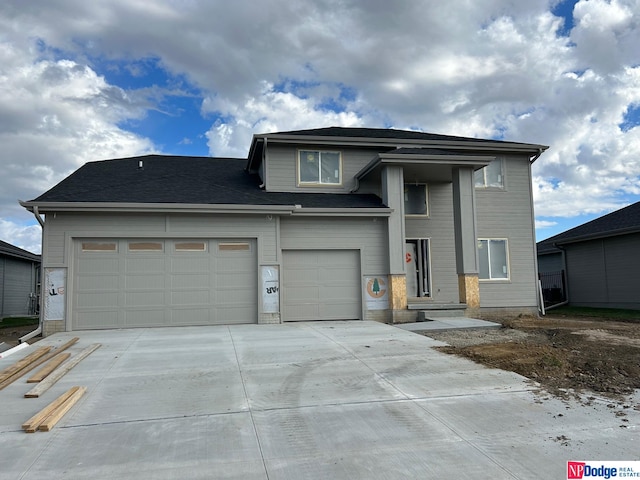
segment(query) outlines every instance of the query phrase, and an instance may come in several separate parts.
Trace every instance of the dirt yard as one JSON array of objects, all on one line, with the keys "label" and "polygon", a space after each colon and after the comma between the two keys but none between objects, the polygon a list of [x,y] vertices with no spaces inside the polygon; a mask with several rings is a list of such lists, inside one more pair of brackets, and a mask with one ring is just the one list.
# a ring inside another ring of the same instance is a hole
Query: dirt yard
[{"label": "dirt yard", "polygon": [[501,322],[503,327],[499,329],[457,330],[438,332],[425,332],[426,336],[449,343],[448,347],[438,347],[441,351],[466,357],[488,366],[515,372],[537,382],[550,393],[561,397],[593,394],[619,400],[633,393],[634,389],[640,389],[640,323],[614,321],[598,318],[580,318],[549,315],[543,318],[528,317],[506,320],[486,319]]},{"label": "dirt yard", "polygon": [[[33,331],[37,328],[38,324],[32,325],[23,326],[15,327],[2,327],[0,323],[0,343],[5,343],[11,346],[16,346],[19,342],[19,338]],[[29,344],[32,344],[42,338],[38,336],[28,341]]]}]

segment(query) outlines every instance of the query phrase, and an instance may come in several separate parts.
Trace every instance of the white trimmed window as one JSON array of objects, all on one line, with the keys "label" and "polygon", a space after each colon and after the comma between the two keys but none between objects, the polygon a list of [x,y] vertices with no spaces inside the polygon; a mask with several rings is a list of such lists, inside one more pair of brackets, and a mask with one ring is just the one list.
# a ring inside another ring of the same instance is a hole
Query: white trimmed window
[{"label": "white trimmed window", "polygon": [[479,276],[480,280],[509,280],[508,243],[507,239],[479,239],[477,244],[478,248]]},{"label": "white trimmed window", "polygon": [[404,211],[405,215],[411,215],[428,216],[428,190],[426,184],[404,184]]},{"label": "white trimmed window", "polygon": [[333,151],[298,150],[298,183],[301,185],[342,185],[342,161],[340,152]]},{"label": "white trimmed window", "polygon": [[474,172],[475,188],[504,188],[504,165],[503,159],[497,158],[490,163],[490,164],[483,168]]}]

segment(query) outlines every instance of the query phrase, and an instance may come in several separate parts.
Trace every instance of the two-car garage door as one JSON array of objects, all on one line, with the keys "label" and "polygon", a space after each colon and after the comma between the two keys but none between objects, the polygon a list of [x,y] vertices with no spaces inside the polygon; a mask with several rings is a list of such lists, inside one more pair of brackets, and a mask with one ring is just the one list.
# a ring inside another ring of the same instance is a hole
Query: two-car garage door
[{"label": "two-car garage door", "polygon": [[75,241],[72,329],[117,328],[180,325],[207,325],[257,322],[257,260],[255,239],[228,240],[224,239],[134,239],[102,240],[87,239]]}]

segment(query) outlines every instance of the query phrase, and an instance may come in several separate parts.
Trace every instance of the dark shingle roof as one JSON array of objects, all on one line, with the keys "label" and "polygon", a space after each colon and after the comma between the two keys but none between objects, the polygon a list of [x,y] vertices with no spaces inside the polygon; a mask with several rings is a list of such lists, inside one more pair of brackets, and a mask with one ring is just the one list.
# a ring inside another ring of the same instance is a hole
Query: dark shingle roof
[{"label": "dark shingle roof", "polygon": [[[308,208],[366,208],[385,207],[376,195],[308,193],[290,193],[268,192],[260,189],[260,178],[245,171],[245,159],[198,157],[148,155],[137,157],[91,162],[86,164],[48,191],[31,201],[36,203],[49,202],[160,203],[239,205],[301,205]],[[140,161],[143,166],[139,168]]]},{"label": "dark shingle roof", "polygon": [[578,241],[640,231],[640,202],[638,202],[608,214],[549,238],[537,243],[538,254],[551,253],[559,251],[553,245],[571,243]]},{"label": "dark shingle roof", "polygon": [[454,136],[427,133],[415,131],[375,128],[360,128],[338,127],[327,127],[323,128],[281,132],[277,132],[277,135],[323,136],[332,136],[349,138],[352,137],[359,138],[417,140],[432,141],[461,141],[484,142],[495,142],[495,140],[488,140]]},{"label": "dark shingle roof", "polygon": [[0,255],[3,255],[39,262],[41,259],[40,255],[34,254],[28,251],[15,246],[8,243],[0,240]]}]

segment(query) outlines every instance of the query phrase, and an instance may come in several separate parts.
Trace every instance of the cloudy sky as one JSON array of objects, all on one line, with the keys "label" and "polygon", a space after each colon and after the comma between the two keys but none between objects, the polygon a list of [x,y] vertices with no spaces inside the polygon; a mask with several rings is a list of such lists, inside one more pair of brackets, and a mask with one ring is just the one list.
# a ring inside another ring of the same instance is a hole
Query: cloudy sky
[{"label": "cloudy sky", "polygon": [[39,254],[40,226],[17,202],[38,196],[87,161],[154,153],[245,157],[253,133],[328,126],[390,127],[464,136],[501,139],[550,145],[550,149],[533,165],[538,240],[640,200],[640,0],[314,0],[2,0],[0,9],[0,239]]}]

